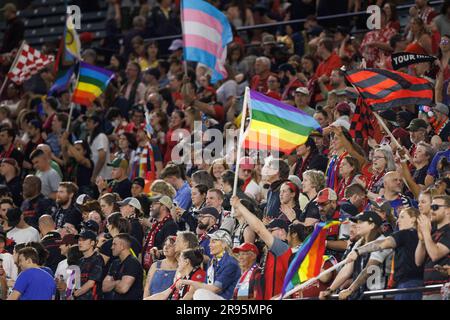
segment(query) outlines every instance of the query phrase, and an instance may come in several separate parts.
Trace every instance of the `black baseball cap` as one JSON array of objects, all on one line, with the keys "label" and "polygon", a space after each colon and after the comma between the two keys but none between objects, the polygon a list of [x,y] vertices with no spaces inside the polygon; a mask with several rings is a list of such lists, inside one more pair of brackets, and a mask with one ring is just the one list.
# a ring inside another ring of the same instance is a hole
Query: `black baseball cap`
[{"label": "black baseball cap", "polygon": [[138,177],[134,179],[132,183],[132,184],[136,184],[142,187],[143,189],[145,186],[145,180],[143,178],[139,177]]},{"label": "black baseball cap", "polygon": [[382,225],[383,222],[381,218],[376,212],[372,211],[365,211],[356,216],[352,219],[350,220],[357,221],[366,221],[372,223],[373,223],[378,226],[378,227]]},{"label": "black baseball cap", "polygon": [[209,215],[213,216],[218,220],[220,218],[220,214],[216,208],[212,207],[204,207],[197,213],[200,215]]},{"label": "black baseball cap", "polygon": [[285,220],[279,219],[274,219],[267,225],[267,229],[272,229],[279,228],[284,229],[288,233],[289,225]]},{"label": "black baseball cap", "polygon": [[99,229],[99,226],[97,222],[93,220],[89,220],[87,221],[82,223],[82,226],[86,229],[92,231],[96,233],[98,233]]},{"label": "black baseball cap", "polygon": [[87,229],[83,229],[80,233],[80,234],[76,236],[77,240],[81,238],[84,239],[89,239],[95,241],[97,240],[97,235],[94,231]]}]

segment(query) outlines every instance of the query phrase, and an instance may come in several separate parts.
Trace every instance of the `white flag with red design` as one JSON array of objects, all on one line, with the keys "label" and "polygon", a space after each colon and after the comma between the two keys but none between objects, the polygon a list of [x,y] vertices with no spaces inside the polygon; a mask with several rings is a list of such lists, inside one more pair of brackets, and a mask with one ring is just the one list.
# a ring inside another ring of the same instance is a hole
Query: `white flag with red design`
[{"label": "white flag with red design", "polygon": [[27,80],[32,76],[37,73],[50,63],[54,61],[54,57],[45,55],[38,50],[34,49],[24,42],[21,47],[17,54],[16,58],[8,74],[8,78],[16,84],[20,84]]}]

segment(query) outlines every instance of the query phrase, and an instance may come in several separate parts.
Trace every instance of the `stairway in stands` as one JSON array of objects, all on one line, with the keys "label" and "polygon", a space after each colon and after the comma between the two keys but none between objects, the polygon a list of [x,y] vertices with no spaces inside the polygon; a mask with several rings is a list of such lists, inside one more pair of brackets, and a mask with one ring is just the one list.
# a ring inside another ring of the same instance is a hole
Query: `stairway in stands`
[{"label": "stairway in stands", "polygon": [[[24,21],[26,27],[25,36],[27,43],[36,48],[40,48],[44,43],[53,42],[59,39],[63,33],[66,14],[65,0],[33,0],[30,8],[18,12],[18,16]],[[105,36],[106,1],[100,1],[102,4],[102,9],[97,12],[82,13],[81,22],[81,29],[77,32],[92,32],[94,36],[94,44]],[[4,20],[0,24],[0,42],[2,41],[4,32],[6,25]],[[71,1],[68,1],[70,6]]]}]

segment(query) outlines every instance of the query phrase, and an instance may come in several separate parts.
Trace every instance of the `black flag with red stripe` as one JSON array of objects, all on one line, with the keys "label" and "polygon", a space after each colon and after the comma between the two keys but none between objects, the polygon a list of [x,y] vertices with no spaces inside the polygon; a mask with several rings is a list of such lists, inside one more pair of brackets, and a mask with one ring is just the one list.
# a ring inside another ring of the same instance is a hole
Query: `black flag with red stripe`
[{"label": "black flag with red stripe", "polygon": [[362,98],[358,97],[354,114],[351,120],[349,133],[353,137],[355,142],[361,146],[367,148],[368,137],[374,138],[378,143],[381,141],[382,135],[380,130],[379,125],[376,119],[372,114],[371,109],[367,107]]},{"label": "black flag with red stripe", "polygon": [[364,69],[350,71],[346,73],[346,77],[351,84],[356,87],[363,99],[366,105],[370,107],[374,111],[379,111],[407,105],[431,105],[433,101],[433,88],[431,83],[427,79],[411,76],[402,72],[380,69]]}]

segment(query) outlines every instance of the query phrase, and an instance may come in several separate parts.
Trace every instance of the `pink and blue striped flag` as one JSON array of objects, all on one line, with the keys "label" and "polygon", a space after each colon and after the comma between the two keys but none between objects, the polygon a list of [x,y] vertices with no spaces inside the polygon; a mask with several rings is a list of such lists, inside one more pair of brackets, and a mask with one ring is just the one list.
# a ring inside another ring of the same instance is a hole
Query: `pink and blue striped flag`
[{"label": "pink and blue striped flag", "polygon": [[227,73],[225,67],[227,52],[227,44],[231,42],[233,38],[231,27],[227,17],[219,10],[207,2],[200,0],[182,0],[182,17],[184,50],[184,59],[191,61],[201,62],[213,70],[211,82],[214,83],[227,77]]}]

